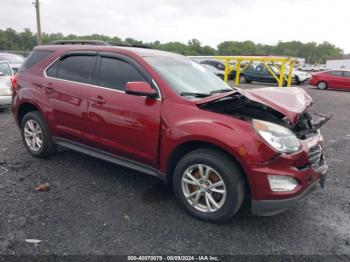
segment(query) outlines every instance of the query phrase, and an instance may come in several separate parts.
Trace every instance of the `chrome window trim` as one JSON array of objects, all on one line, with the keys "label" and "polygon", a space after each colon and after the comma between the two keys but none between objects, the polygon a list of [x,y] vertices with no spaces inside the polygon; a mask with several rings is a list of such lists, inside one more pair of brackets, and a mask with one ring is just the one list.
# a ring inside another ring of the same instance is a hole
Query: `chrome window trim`
[{"label": "chrome window trim", "polygon": [[[71,83],[80,84],[81,84],[92,87],[104,89],[117,92],[126,94],[125,91],[109,88],[97,85],[96,85],[85,83],[74,81],[63,79],[55,77],[51,77],[47,75],[46,71],[57,61],[62,57],[60,56],[53,61],[46,67],[44,68],[43,73],[44,77],[48,79],[54,79]],[[153,78],[151,78],[152,82],[155,86],[157,90],[159,95],[158,96],[155,100],[162,100],[162,96],[159,88],[156,82]],[[143,96],[141,97],[145,97],[147,96]]]}]

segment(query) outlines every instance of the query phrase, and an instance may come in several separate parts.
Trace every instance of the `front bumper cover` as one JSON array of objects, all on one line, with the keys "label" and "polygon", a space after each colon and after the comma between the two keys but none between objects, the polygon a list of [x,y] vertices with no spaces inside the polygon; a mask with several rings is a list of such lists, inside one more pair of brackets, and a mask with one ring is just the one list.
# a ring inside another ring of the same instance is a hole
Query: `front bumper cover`
[{"label": "front bumper cover", "polygon": [[269,216],[277,214],[282,212],[290,208],[294,207],[303,199],[308,195],[313,192],[319,189],[324,187],[328,166],[324,164],[322,174],[319,179],[315,181],[307,188],[300,194],[294,197],[285,199],[273,200],[252,200],[251,206],[251,210],[252,214],[262,216]]}]

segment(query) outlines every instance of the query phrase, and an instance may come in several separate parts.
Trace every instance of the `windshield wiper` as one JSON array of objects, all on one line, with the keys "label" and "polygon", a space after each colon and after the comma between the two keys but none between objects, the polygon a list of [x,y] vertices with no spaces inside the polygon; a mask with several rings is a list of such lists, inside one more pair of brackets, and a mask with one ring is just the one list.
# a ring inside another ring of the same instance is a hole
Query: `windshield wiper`
[{"label": "windshield wiper", "polygon": [[200,98],[202,98],[210,96],[212,94],[204,93],[188,92],[181,92],[180,95],[183,96],[192,96]]},{"label": "windshield wiper", "polygon": [[210,92],[211,95],[219,93],[223,93],[233,91],[236,89],[225,88],[227,89],[222,89],[214,90]]}]

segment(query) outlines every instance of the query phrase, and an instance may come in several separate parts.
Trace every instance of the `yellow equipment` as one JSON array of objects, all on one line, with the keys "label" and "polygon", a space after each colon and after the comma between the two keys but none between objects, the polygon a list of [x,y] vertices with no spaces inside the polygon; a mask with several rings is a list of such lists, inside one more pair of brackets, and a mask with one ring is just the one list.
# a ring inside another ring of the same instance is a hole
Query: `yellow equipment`
[{"label": "yellow equipment", "polygon": [[[296,58],[284,57],[270,57],[248,56],[214,56],[211,58],[219,60],[224,60],[225,68],[224,81],[227,82],[229,75],[231,71],[236,70],[235,83],[236,87],[239,83],[239,79],[240,73],[247,69],[249,65],[251,65],[254,61],[261,62],[267,69],[276,80],[279,87],[283,86],[284,81],[286,80],[287,86],[291,86],[292,80],[293,67],[296,62]],[[271,69],[270,64],[275,65],[275,63],[280,63],[281,65],[280,67],[276,66],[279,70],[279,77],[275,74],[274,70]],[[290,66],[289,67],[288,77],[285,76],[286,65]],[[241,65],[243,61],[249,62],[245,67],[241,68]],[[231,62],[234,65],[230,65]]]}]

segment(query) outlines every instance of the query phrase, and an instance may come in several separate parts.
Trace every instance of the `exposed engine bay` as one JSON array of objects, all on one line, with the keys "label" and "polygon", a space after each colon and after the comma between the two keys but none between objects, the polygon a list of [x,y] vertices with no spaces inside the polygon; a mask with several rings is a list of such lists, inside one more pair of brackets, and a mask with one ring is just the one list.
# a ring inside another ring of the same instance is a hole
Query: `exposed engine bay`
[{"label": "exposed engine bay", "polygon": [[303,140],[313,136],[317,133],[319,128],[327,122],[333,115],[327,116],[322,114],[314,113],[318,117],[315,121],[309,112],[306,110],[298,114],[296,122],[292,123],[286,116],[286,115],[267,105],[249,99],[239,92],[237,92],[229,96],[228,96],[202,104],[198,105],[201,109],[223,114],[227,114],[242,119],[253,119],[253,118],[267,121],[275,123],[286,127],[293,131],[298,138]]}]

